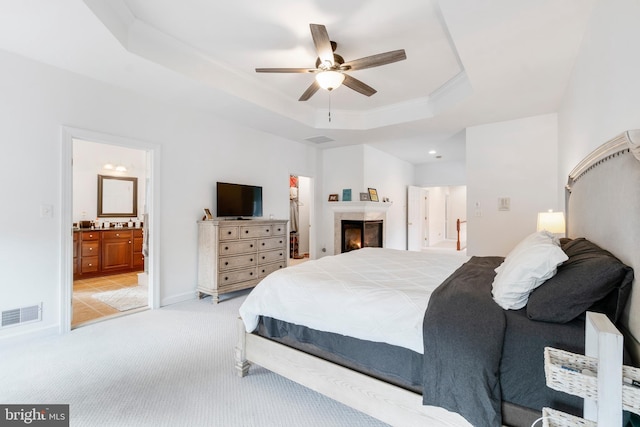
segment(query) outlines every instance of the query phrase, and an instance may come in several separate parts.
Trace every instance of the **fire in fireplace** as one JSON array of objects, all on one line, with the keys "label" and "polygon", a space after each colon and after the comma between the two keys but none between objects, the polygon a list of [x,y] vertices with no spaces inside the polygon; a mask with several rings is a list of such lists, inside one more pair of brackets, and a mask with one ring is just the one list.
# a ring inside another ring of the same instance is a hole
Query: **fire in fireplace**
[{"label": "fire in fireplace", "polygon": [[341,253],[347,252],[365,247],[383,247],[383,220],[373,220],[369,221],[361,220],[341,220]]}]

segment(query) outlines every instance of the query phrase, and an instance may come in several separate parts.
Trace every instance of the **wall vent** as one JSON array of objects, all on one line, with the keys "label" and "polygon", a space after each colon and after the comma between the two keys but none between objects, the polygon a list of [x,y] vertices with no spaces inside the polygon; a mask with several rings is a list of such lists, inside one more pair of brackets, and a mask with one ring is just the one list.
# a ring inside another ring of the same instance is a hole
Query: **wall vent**
[{"label": "wall vent", "polygon": [[335,140],[326,136],[314,136],[316,137],[311,137],[305,138],[305,140],[314,143],[319,144],[329,142],[331,142]]},{"label": "wall vent", "polygon": [[42,320],[42,304],[36,305],[2,311],[2,318],[0,327],[4,328]]}]

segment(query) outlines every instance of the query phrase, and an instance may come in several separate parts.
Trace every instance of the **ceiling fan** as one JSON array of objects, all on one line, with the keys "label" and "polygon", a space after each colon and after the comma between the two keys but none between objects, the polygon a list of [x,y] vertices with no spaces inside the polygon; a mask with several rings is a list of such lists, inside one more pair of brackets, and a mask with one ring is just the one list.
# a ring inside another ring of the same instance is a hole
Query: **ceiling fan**
[{"label": "ceiling fan", "polygon": [[261,73],[312,73],[316,75],[313,82],[300,97],[298,101],[306,101],[321,88],[331,91],[342,84],[364,95],[369,96],[375,94],[376,90],[345,72],[375,67],[407,59],[404,49],[396,50],[378,54],[346,62],[340,55],[334,53],[337,43],[330,40],[325,25],[310,24],[311,33],[318,56],[316,61],[315,68],[256,68],[256,72]]}]

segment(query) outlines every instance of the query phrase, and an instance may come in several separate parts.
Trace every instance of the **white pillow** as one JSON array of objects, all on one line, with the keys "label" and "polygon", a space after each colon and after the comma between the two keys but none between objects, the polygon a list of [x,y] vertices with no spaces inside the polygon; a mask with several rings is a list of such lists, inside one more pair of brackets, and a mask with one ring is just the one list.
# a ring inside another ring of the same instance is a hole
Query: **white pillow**
[{"label": "white pillow", "polygon": [[495,301],[504,309],[519,309],[525,306],[532,291],[550,278],[554,276],[558,266],[569,258],[559,246],[559,240],[552,234],[546,231],[541,231],[528,236],[519,243],[507,256],[502,264],[494,270],[498,273],[494,279],[492,287],[492,294]]}]

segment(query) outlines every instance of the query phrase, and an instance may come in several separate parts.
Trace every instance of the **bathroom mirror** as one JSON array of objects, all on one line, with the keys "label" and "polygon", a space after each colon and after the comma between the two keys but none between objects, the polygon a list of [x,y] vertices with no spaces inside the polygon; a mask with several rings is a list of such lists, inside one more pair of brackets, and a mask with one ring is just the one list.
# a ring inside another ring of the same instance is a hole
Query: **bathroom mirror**
[{"label": "bathroom mirror", "polygon": [[98,175],[97,208],[97,217],[137,217],[137,177],[123,177]]}]

